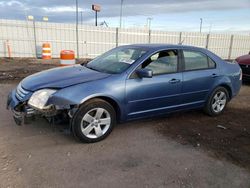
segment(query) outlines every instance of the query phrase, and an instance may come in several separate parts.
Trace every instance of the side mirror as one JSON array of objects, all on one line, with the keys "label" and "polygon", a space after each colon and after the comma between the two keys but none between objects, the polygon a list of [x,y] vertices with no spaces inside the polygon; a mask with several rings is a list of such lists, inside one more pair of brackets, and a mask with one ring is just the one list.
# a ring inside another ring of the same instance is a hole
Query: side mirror
[{"label": "side mirror", "polygon": [[153,76],[153,71],[149,69],[138,69],[136,72],[139,77],[142,78],[152,78]]}]

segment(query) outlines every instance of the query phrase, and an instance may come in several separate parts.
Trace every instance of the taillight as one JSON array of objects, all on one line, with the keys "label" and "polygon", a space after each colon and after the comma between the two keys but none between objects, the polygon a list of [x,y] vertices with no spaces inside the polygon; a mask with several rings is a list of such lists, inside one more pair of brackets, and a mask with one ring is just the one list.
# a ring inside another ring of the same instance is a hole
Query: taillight
[{"label": "taillight", "polygon": [[243,77],[242,73],[242,70],[240,68],[240,79],[238,80],[242,80],[242,75]]}]

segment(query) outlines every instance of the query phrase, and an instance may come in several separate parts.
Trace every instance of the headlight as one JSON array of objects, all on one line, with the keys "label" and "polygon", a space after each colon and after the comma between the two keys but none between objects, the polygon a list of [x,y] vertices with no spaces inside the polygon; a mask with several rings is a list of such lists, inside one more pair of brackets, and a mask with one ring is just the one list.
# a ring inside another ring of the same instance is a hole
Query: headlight
[{"label": "headlight", "polygon": [[46,109],[47,106],[45,106],[50,96],[56,92],[56,90],[50,89],[41,89],[43,90],[39,90],[33,93],[33,94],[30,98],[28,102],[29,105],[39,109]]}]

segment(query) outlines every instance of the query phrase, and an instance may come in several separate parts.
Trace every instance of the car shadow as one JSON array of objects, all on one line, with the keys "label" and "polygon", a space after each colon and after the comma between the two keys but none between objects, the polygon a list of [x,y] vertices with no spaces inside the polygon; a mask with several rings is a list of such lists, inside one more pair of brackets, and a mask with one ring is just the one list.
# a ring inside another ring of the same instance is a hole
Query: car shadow
[{"label": "car shadow", "polygon": [[250,86],[250,81],[248,81],[244,80],[243,82],[242,80],[242,85],[246,86]]},{"label": "car shadow", "polygon": [[[43,136],[48,135],[46,136],[51,136],[56,140],[62,140],[59,142],[64,143],[74,143],[75,141],[73,135],[71,135],[69,128],[69,123],[67,122],[54,123],[50,122],[46,119],[42,117],[36,117],[32,119],[26,121],[26,123],[21,125],[21,129],[17,129],[20,130],[23,137],[32,135],[33,136]],[[15,124],[14,121],[13,119],[13,124]],[[57,136],[52,136],[54,135],[56,135]]]}]

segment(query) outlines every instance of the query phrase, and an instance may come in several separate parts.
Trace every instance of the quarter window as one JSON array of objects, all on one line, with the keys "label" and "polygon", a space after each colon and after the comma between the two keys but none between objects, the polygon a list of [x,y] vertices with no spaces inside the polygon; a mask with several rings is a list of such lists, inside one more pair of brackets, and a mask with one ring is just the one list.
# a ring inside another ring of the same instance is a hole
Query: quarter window
[{"label": "quarter window", "polygon": [[208,56],[204,54],[199,52],[189,51],[183,51],[183,53],[185,61],[185,69],[186,71],[191,70],[197,70],[202,69],[215,68],[215,64]]}]

